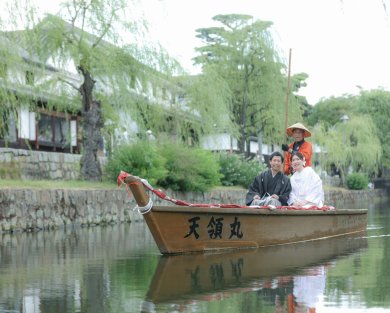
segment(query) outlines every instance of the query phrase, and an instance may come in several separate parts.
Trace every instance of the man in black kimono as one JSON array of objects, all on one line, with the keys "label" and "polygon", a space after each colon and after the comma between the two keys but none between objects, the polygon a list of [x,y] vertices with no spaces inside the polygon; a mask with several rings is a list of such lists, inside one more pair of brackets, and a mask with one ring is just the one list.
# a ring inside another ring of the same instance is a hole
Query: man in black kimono
[{"label": "man in black kimono", "polygon": [[291,190],[291,186],[289,178],[283,174],[283,163],[284,159],[282,154],[276,151],[271,154],[270,159],[270,168],[264,171],[254,179],[253,183],[249,187],[246,197],[246,205],[265,206],[271,205],[272,206],[287,206],[287,202]]}]

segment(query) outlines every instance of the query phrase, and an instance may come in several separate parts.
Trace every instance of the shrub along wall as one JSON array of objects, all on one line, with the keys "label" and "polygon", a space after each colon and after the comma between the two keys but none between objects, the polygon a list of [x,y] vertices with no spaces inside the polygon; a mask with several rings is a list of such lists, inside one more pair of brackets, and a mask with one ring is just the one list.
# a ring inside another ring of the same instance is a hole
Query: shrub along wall
[{"label": "shrub along wall", "polygon": [[[75,225],[81,225],[90,226],[111,223],[121,223],[142,220],[142,216],[132,210],[136,204],[133,198],[128,194],[124,188],[107,190],[55,189],[14,189],[2,188],[0,192],[0,232],[27,231],[50,229]],[[185,200],[192,203],[234,203],[243,205],[246,191],[242,189],[229,190],[223,189],[216,189],[206,193],[186,193],[166,191],[166,193],[174,198]],[[385,189],[376,189],[360,191],[330,191],[325,194],[326,203],[342,207],[346,204],[387,196]],[[168,205],[169,203],[152,195],[153,202],[157,205]]]}]

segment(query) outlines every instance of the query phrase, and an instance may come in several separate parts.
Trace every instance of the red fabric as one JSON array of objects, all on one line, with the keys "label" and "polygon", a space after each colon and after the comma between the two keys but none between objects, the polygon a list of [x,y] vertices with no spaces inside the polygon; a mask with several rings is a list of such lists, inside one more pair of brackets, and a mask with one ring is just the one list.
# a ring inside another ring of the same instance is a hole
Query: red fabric
[{"label": "red fabric", "polygon": [[[316,206],[312,206],[308,208],[297,207],[289,206],[280,206],[276,207],[270,206],[244,206],[236,204],[221,204],[217,203],[211,204],[198,204],[200,203],[193,204],[182,200],[178,200],[170,197],[166,195],[163,191],[154,189],[146,180],[142,179],[141,180],[144,187],[152,192],[160,198],[171,202],[175,204],[175,205],[193,207],[198,207],[211,208],[215,207],[222,208],[249,208],[268,209],[291,210],[321,210],[323,211],[334,210],[334,207],[330,206],[323,206],[321,209]],[[117,179],[118,186],[125,183],[125,178],[131,174],[121,171]],[[131,183],[126,185],[127,188]]]},{"label": "red fabric", "polygon": [[[298,152],[302,153],[305,158],[306,162],[306,166],[311,166],[312,162],[311,163],[312,155],[312,144],[305,140],[298,150]],[[290,171],[291,162],[290,157],[291,159],[291,155],[289,152],[285,152],[284,172],[287,175],[291,174]],[[292,149],[294,143],[289,144],[289,149]]]},{"label": "red fabric", "polygon": [[293,294],[289,294],[287,298],[288,306],[288,313],[295,313],[295,300]]},{"label": "red fabric", "polygon": [[121,184],[125,184],[125,180],[128,175],[129,177],[129,174],[123,171],[121,171],[117,178],[117,182],[118,188]]}]

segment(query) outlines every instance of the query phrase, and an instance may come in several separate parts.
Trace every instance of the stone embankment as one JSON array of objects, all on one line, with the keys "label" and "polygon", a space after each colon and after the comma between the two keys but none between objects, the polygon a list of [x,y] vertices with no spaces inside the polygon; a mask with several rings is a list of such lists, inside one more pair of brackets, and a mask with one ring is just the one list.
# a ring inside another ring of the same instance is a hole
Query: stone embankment
[{"label": "stone embankment", "polygon": [[[82,189],[16,189],[2,188],[0,192],[0,232],[26,231],[57,228],[72,225],[96,225],[110,223],[119,223],[142,220],[141,215],[131,209],[136,206],[134,199],[123,189],[100,190]],[[0,178],[8,178],[28,180],[46,179],[53,180],[67,180],[79,178],[80,166],[80,155],[61,153],[5,148],[0,148]],[[216,189],[208,193],[182,193],[167,191],[167,194],[177,199],[185,200],[191,203],[234,203],[242,205],[247,191],[243,189],[228,190],[224,189]],[[342,206],[346,203],[354,203],[360,201],[379,198],[387,196],[384,189],[361,191],[328,191],[325,195],[326,203],[338,207]],[[156,205],[168,205],[168,203],[153,196],[153,200]],[[99,161],[104,166],[106,159],[102,156]]]},{"label": "stone embankment", "polygon": [[[75,225],[81,225],[90,226],[103,224],[120,223],[142,220],[142,216],[132,209],[137,205],[132,196],[128,194],[124,188],[103,190],[97,189],[18,189],[1,188],[0,193],[0,232],[29,231],[60,228]],[[208,193],[183,193],[167,191],[166,193],[174,198],[185,200],[192,203],[234,203],[243,205],[246,190],[242,189],[232,190],[216,189]],[[327,203],[338,207],[360,201],[375,199],[388,196],[384,189],[360,191],[326,191],[325,198]],[[157,205],[169,205],[169,202],[160,199],[153,195],[153,202]]]},{"label": "stone embankment", "polygon": [[[0,148],[0,178],[35,180],[39,179],[60,180],[69,180],[78,179],[80,175],[80,161],[81,155],[77,154],[61,153],[40,151],[6,148]],[[99,161],[103,166],[106,162],[106,157],[99,157]]]}]

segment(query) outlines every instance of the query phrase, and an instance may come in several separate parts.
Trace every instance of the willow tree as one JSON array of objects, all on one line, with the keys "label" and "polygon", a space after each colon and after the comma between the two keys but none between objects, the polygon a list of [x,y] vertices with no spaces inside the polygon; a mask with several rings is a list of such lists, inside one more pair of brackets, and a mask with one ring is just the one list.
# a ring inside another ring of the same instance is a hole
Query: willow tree
[{"label": "willow tree", "polygon": [[330,128],[340,122],[340,118],[344,115],[356,109],[356,104],[358,97],[356,96],[346,95],[348,96],[334,97],[326,98],[319,101],[312,109],[307,119],[308,125],[313,126],[320,122],[324,125],[326,129]]},{"label": "willow tree", "polygon": [[[104,121],[104,114],[114,116],[129,114],[138,125],[147,129],[165,121],[157,115],[163,111],[156,106],[152,106],[134,91],[137,84],[142,85],[147,80],[158,84],[169,80],[170,71],[177,68],[177,63],[159,50],[146,46],[140,47],[138,42],[143,42],[146,30],[144,22],[129,15],[129,2],[124,0],[90,0],[88,1],[70,1],[64,2],[58,14],[41,17],[33,7],[19,6],[24,2],[10,1],[11,5],[9,12],[11,22],[24,20],[25,31],[8,31],[3,33],[6,38],[24,48],[28,56],[21,54],[20,58],[39,65],[43,75],[49,64],[57,69],[49,78],[41,79],[31,86],[32,94],[42,94],[46,92],[58,95],[54,101],[48,100],[47,106],[60,110],[68,110],[72,108],[81,112],[81,118],[83,134],[83,143],[81,163],[81,176],[88,180],[101,180],[102,173],[97,155],[98,146]],[[10,97],[14,94],[7,88],[3,88],[2,97]],[[14,101],[6,101],[12,110]],[[16,55],[19,50],[13,50],[8,55]],[[123,38],[132,39],[130,43]],[[32,101],[29,106],[37,104]],[[22,25],[15,25],[15,29]],[[40,73],[33,73],[38,77]],[[127,123],[125,117],[122,122]],[[74,72],[78,75],[68,74]]]},{"label": "willow tree", "polygon": [[381,167],[386,166],[384,167],[390,168],[390,92],[380,89],[376,89],[378,90],[362,91],[358,99],[358,111],[363,114],[368,114],[372,119],[377,127],[382,149],[382,158]]},{"label": "willow tree", "polygon": [[[194,58],[195,63],[202,65],[204,74],[211,67],[218,76],[226,82],[228,93],[228,106],[229,117],[238,131],[238,145],[240,152],[244,152],[251,136],[261,133],[268,143],[281,142],[284,132],[285,103],[287,83],[286,77],[282,73],[285,66],[281,61],[276,49],[270,32],[271,22],[254,20],[250,15],[229,14],[231,15],[216,15],[213,20],[220,23],[221,27],[202,28],[197,30],[197,37],[202,39],[204,46],[195,48],[199,55]],[[291,98],[289,113],[289,119],[295,121],[301,119],[302,111],[295,98]],[[299,85],[296,78],[294,86]]]},{"label": "willow tree", "polygon": [[369,116],[359,115],[354,115],[346,122],[339,122],[332,127],[326,127],[319,122],[313,130],[313,141],[321,147],[320,159],[320,163],[324,168],[329,168],[333,165],[339,169],[340,173],[341,184],[345,186],[345,179],[349,169],[355,172],[362,172],[369,175],[376,172],[382,155],[382,151],[376,127],[372,120]]},{"label": "willow tree", "polygon": [[229,106],[232,97],[230,88],[226,81],[218,74],[218,69],[211,66],[204,68],[202,74],[194,76],[190,76],[185,79],[181,78],[181,82],[186,92],[187,105],[193,112],[193,114],[197,114],[202,117],[202,121],[201,134],[206,134],[224,132],[228,130],[232,134],[237,134],[236,125],[232,121],[230,117]]}]

